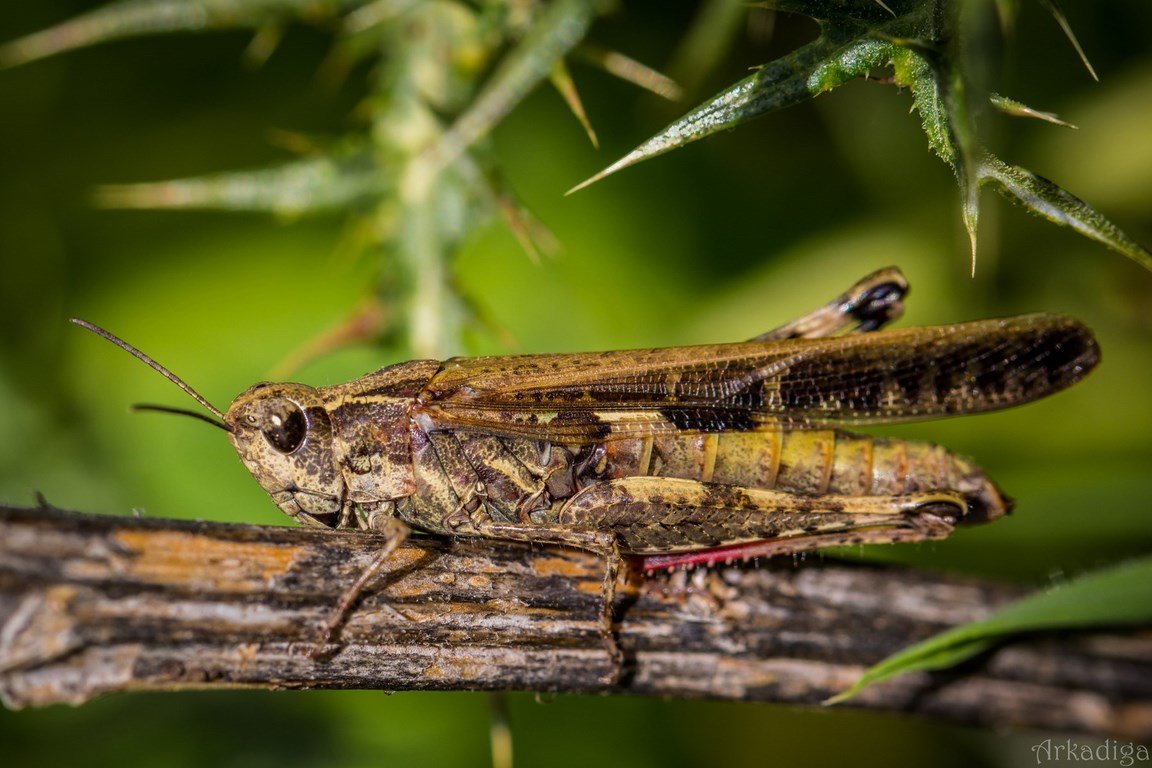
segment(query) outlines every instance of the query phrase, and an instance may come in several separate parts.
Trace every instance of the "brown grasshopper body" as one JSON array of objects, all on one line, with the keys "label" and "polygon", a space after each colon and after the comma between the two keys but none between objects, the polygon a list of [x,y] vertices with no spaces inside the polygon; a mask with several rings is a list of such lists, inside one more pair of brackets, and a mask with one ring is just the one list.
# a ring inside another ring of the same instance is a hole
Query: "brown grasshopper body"
[{"label": "brown grasshopper body", "polygon": [[411,528],[435,534],[563,544],[605,555],[605,623],[611,625],[610,600],[621,555],[637,555],[648,569],[803,551],[837,544],[939,539],[959,524],[992,520],[1005,514],[1011,505],[977,467],[933,444],[855,435],[840,428],[994,410],[1034,400],[1077,382],[1098,362],[1098,351],[1090,330],[1068,317],[1037,315],[926,328],[876,330],[901,313],[907,284],[896,269],[871,274],[822,309],[748,342],[637,351],[413,361],[385,368],[347,384],[316,388],[298,384],[259,384],[242,393],[223,414],[146,356],[87,323],[173,379],[219,416],[242,461],[281,509],[300,522],[332,528],[358,528],[388,535],[378,561],[346,595],[340,615]]}]

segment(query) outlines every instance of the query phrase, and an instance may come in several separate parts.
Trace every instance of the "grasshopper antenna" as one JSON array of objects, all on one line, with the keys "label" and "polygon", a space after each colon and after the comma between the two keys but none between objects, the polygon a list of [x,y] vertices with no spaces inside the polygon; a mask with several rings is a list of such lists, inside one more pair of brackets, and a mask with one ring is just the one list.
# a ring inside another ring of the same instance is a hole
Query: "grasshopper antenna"
[{"label": "grasshopper antenna", "polygon": [[107,331],[89,322],[73,317],[71,322],[92,332],[119,347],[150,367],[183,390],[216,417],[215,419],[195,412],[165,406],[143,405],[134,406],[135,410],[157,411],[190,416],[205,421],[225,430],[230,431],[225,421],[225,414],[209,402],[179,377],[141,351]]},{"label": "grasshopper antenna", "polygon": [[166,413],[191,417],[225,430],[230,431],[226,424],[219,420],[204,414],[190,410],[155,404],[136,403],[131,406],[132,410],[138,412],[153,412]]}]

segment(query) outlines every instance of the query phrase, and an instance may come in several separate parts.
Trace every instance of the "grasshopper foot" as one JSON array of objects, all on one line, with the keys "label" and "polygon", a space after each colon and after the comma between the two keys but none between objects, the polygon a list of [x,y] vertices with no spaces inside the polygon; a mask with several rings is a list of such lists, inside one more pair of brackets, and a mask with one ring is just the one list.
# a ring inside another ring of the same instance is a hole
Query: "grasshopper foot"
[{"label": "grasshopper foot", "polygon": [[[322,626],[322,633],[308,655],[315,661],[330,657],[329,646],[336,641],[338,633],[367,586],[379,573],[398,546],[406,539],[409,533],[408,527],[395,518],[389,518],[389,523],[382,532],[387,538],[383,546],[353,584],[344,592],[336,608]],[[391,606],[386,608],[408,620],[403,613]]]}]

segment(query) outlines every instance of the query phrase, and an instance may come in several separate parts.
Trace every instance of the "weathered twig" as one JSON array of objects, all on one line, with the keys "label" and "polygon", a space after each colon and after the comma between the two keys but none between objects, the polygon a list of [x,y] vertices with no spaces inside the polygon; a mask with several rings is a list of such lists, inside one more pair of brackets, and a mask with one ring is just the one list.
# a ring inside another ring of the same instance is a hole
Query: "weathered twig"
[{"label": "weathered twig", "polygon": [[[816,703],[853,683],[865,665],[936,631],[984,616],[1021,590],[901,570],[820,561],[708,572],[682,585],[674,577],[632,578],[619,589],[619,643],[625,662],[618,667],[598,630],[603,563],[587,553],[489,542],[419,539],[403,547],[342,628],[341,641],[325,659],[308,655],[339,595],[373,556],[381,543],[371,536],[300,529],[87,516],[53,510],[0,508],[0,695],[9,707],[80,701],[111,691],[224,687],[432,689],[510,689],[580,691]],[[1013,644],[949,674],[911,675],[875,686],[850,703],[855,706],[928,713],[959,722],[1040,727],[1145,739],[1152,738],[1152,636],[1130,633],[1052,637]]]}]

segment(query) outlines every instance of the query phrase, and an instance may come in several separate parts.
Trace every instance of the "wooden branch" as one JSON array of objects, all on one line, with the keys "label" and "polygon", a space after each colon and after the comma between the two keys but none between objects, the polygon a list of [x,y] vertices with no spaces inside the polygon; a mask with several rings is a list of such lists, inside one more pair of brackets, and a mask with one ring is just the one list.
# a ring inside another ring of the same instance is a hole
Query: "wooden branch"
[{"label": "wooden branch", "polygon": [[[53,510],[0,507],[0,695],[9,708],[82,701],[110,691],[237,687],[581,691],[816,704],[845,688],[872,662],[943,629],[984,616],[1023,590],[903,570],[816,560],[645,578],[633,575],[618,590],[620,666],[597,630],[603,562],[583,552],[482,541],[419,539],[402,548],[350,616],[332,653],[318,660],[308,654],[342,593],[378,551],[380,540],[370,535],[302,529],[91,516]],[[1146,740],[1152,738],[1152,635],[1131,632],[1039,638],[1006,646],[954,673],[906,675],[867,690],[849,706],[925,713],[964,723],[1037,727]]]}]

